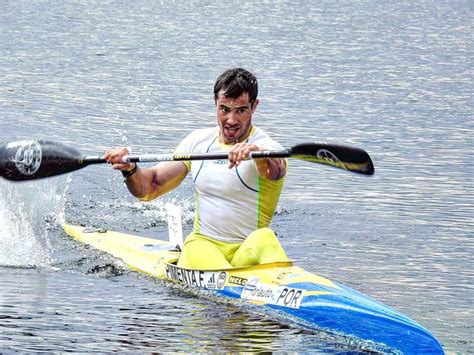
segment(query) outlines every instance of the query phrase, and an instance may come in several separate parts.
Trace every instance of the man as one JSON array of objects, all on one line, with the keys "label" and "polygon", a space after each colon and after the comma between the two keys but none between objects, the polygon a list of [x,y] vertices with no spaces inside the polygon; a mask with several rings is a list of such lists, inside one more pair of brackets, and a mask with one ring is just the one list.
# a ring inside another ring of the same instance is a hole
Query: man
[{"label": "man", "polygon": [[177,266],[193,269],[219,269],[246,266],[278,261],[287,261],[288,259],[275,234],[268,228],[276,207],[283,186],[287,163],[285,159],[278,158],[247,160],[251,152],[255,151],[281,149],[282,147],[260,129],[252,125],[252,117],[259,103],[257,78],[245,69],[237,68],[225,71],[217,80],[214,87],[214,97],[216,106],[218,127],[199,129],[189,134],[178,146],[176,153],[228,152],[228,161],[186,161],[162,162],[151,168],[140,168],[134,163],[126,164],[122,163],[122,157],[130,152],[125,147],[108,151],[105,156],[114,169],[122,170],[128,190],[137,198],[147,201],[162,195],[179,186],[186,176],[191,172],[196,192],[196,212],[193,232],[186,239]]}]

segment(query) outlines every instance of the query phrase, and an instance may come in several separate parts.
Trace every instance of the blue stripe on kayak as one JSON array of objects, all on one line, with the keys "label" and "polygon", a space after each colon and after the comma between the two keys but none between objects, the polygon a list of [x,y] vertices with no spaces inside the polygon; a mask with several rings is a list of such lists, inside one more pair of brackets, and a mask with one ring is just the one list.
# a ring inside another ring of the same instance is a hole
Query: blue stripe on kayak
[{"label": "blue stripe on kayak", "polygon": [[[299,309],[270,304],[265,304],[264,307],[281,312],[290,316],[292,320],[299,319],[306,325],[329,332],[352,336],[362,339],[370,339],[374,342],[386,344],[388,347],[400,350],[404,353],[410,354],[421,353],[440,354],[444,353],[440,344],[428,331],[416,322],[384,305],[352,289],[339,285],[341,289],[335,289],[307,282],[288,284],[288,287],[316,291],[335,291],[339,293],[304,296]],[[224,290],[219,290],[217,294],[239,300],[243,286],[230,287],[226,286]]]}]

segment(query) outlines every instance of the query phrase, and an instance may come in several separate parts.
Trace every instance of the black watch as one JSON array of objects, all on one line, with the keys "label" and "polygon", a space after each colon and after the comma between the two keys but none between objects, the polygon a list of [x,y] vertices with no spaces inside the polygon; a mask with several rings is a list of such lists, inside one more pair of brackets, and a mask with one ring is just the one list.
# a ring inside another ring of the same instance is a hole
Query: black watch
[{"label": "black watch", "polygon": [[121,170],[121,172],[124,178],[126,179],[133,175],[137,172],[138,168],[138,166],[135,162],[135,165],[133,169],[131,170],[125,171],[127,170]]}]

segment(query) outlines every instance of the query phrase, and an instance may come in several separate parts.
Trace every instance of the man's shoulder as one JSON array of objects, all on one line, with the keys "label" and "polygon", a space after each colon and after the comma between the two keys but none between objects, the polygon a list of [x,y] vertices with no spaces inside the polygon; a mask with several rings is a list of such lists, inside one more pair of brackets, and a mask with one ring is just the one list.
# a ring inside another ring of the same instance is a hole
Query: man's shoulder
[{"label": "man's shoulder", "polygon": [[210,137],[214,138],[216,135],[217,127],[208,127],[206,128],[202,128],[193,130],[189,135],[190,136],[195,138],[204,139]]},{"label": "man's shoulder", "polygon": [[209,128],[204,128],[196,129],[192,131],[186,136],[185,140],[190,141],[200,142],[201,141],[205,141],[209,139],[214,139],[216,136],[216,127],[207,127]]},{"label": "man's shoulder", "polygon": [[253,143],[266,149],[282,149],[282,146],[275,139],[271,138],[269,134],[267,133],[262,129],[258,127],[254,126],[254,131],[249,140],[249,143]]},{"label": "man's shoulder", "polygon": [[217,138],[217,127],[211,127],[209,128],[203,128],[194,130],[191,132],[181,141],[176,150],[176,152],[196,152],[203,149],[203,147],[206,147]]}]

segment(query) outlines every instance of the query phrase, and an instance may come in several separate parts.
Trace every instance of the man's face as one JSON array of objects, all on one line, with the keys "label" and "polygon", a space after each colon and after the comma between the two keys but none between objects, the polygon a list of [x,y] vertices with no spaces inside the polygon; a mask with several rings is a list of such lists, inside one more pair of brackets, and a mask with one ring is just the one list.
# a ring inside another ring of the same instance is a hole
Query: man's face
[{"label": "man's face", "polygon": [[220,130],[221,141],[226,144],[235,144],[244,140],[250,132],[252,127],[252,116],[258,104],[258,99],[254,103],[252,108],[251,102],[250,104],[248,93],[243,94],[237,98],[227,98],[222,91],[218,93],[218,95],[216,102],[217,118]]}]

